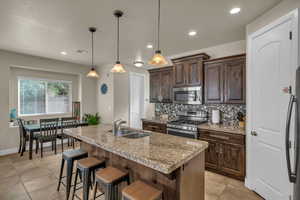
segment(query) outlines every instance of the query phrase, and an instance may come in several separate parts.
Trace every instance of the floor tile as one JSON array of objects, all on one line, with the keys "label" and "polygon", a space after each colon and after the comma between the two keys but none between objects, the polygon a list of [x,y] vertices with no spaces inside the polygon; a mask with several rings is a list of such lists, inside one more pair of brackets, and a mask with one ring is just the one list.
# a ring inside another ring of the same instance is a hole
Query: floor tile
[{"label": "floor tile", "polygon": [[[28,152],[25,152],[23,158],[18,154],[0,157],[0,200],[65,200],[65,189],[63,185],[58,193],[55,188],[57,187],[62,155],[60,151],[60,147],[58,147],[58,153],[55,155],[51,148],[47,148],[43,158],[41,158],[39,154],[33,154],[33,160],[28,160]],[[245,187],[243,182],[207,171],[205,173],[205,194],[206,200],[263,200],[259,196]],[[80,196],[83,190],[80,190],[76,192]],[[103,196],[97,200],[104,200],[104,196]],[[66,173],[66,165],[65,163],[64,174]],[[74,172],[75,170],[76,162],[74,165]],[[68,149],[67,145],[64,149]]]},{"label": "floor tile", "polygon": [[43,176],[35,179],[29,180],[31,181],[25,181],[24,184],[25,187],[28,192],[30,192],[38,190],[43,188],[47,188],[47,187],[52,185],[53,184],[57,184],[58,182],[58,181],[54,176],[48,175],[47,176]]}]

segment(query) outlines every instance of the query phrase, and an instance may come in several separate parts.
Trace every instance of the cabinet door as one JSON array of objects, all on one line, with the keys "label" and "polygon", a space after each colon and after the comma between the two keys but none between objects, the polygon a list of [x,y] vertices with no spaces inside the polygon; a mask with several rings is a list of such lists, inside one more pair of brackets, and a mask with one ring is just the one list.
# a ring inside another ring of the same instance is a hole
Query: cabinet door
[{"label": "cabinet door", "polygon": [[150,72],[150,102],[152,103],[159,102],[160,99],[161,101],[161,74],[158,70],[157,72]]},{"label": "cabinet door", "polygon": [[201,61],[197,59],[193,59],[193,60],[188,61],[185,63],[186,71],[186,84],[190,86],[194,86],[203,85],[203,63],[202,59]]},{"label": "cabinet door", "polygon": [[171,70],[165,70],[161,71],[161,90],[162,102],[172,102],[173,84],[173,71]]},{"label": "cabinet door", "polygon": [[209,144],[209,145],[205,152],[205,166],[208,168],[217,170],[218,168],[218,163],[219,161],[218,156],[218,152],[219,144],[216,142],[212,140],[204,140],[210,143]]},{"label": "cabinet door", "polygon": [[225,64],[225,103],[245,103],[246,88],[245,81],[245,67],[246,63],[245,62],[245,58],[241,58],[229,62]]},{"label": "cabinet door", "polygon": [[244,146],[228,144],[224,143],[225,144],[221,144],[219,153],[220,159],[219,167],[221,171],[225,172],[227,174],[243,179],[245,175],[245,148]]},{"label": "cabinet door", "polygon": [[221,63],[214,63],[210,64],[205,64],[205,89],[204,87],[205,95],[205,103],[223,103],[224,101],[224,94],[223,96],[224,88],[224,81],[223,64]]},{"label": "cabinet door", "polygon": [[185,85],[185,79],[186,75],[185,75],[186,73],[185,66],[184,62],[179,62],[174,64],[174,86],[176,87],[180,87]]}]

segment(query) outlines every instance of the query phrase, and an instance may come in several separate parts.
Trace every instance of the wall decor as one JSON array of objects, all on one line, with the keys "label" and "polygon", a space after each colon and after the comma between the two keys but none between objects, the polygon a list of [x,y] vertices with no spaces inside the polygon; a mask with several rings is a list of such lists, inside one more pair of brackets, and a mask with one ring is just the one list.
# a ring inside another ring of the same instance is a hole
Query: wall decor
[{"label": "wall decor", "polygon": [[108,88],[107,84],[103,83],[100,88],[102,94],[106,94],[108,90]]}]

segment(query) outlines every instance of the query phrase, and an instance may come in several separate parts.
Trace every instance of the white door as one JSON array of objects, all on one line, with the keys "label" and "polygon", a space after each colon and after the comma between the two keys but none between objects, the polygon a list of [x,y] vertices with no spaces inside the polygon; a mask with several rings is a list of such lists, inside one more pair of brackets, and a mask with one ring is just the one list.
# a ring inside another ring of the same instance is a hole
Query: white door
[{"label": "white door", "polygon": [[143,74],[131,73],[130,74],[130,121],[130,127],[135,128],[142,128],[141,118],[142,119],[144,115],[144,78]]},{"label": "white door", "polygon": [[294,15],[289,15],[253,34],[250,39],[250,52],[249,71],[250,73],[248,83],[251,89],[249,97],[251,111],[250,140],[250,156],[249,163],[252,179],[252,189],[263,197],[268,200],[288,200],[292,192],[292,186],[288,179],[285,151],[285,125],[287,112],[287,108],[290,96],[288,93],[283,92],[283,88],[293,86],[296,67],[293,62],[295,54],[294,53],[293,40],[290,39],[290,31],[294,31],[295,19]]}]

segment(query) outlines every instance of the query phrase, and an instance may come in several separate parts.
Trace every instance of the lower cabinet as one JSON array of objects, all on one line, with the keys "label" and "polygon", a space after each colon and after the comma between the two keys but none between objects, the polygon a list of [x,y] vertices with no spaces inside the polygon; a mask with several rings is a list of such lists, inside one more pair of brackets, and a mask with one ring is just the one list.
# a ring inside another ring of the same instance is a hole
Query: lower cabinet
[{"label": "lower cabinet", "polygon": [[240,135],[221,132],[203,130],[199,130],[200,134],[200,140],[208,141],[209,146],[205,154],[205,163],[206,169],[227,176],[241,180],[245,179],[245,135]]},{"label": "lower cabinet", "polygon": [[167,133],[167,128],[166,124],[162,123],[158,123],[147,121],[143,121],[143,130],[146,130],[156,132],[163,133]]}]

